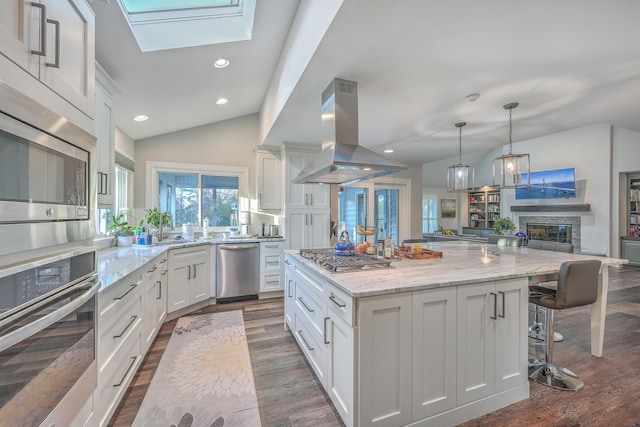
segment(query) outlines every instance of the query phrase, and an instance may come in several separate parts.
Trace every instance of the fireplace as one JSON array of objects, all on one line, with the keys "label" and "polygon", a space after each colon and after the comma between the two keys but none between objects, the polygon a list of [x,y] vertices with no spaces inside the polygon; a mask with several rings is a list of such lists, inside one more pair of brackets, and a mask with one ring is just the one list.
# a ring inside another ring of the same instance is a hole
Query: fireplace
[{"label": "fireplace", "polygon": [[524,231],[529,239],[542,240],[546,240],[573,244],[576,252],[580,250],[581,225],[579,216],[572,217],[564,216],[519,216],[518,221],[519,230]]}]

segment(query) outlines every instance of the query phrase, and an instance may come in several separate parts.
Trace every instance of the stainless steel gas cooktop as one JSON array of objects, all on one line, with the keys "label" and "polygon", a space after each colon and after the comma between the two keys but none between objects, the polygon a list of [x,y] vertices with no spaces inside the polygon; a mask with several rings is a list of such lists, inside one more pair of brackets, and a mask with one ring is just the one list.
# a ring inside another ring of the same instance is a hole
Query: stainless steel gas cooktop
[{"label": "stainless steel gas cooktop", "polygon": [[349,256],[335,256],[332,248],[314,248],[312,249],[300,249],[300,253],[302,257],[309,259],[329,271],[333,272],[364,271],[374,269],[378,269],[391,268],[391,259],[378,258],[372,255],[356,254]]}]

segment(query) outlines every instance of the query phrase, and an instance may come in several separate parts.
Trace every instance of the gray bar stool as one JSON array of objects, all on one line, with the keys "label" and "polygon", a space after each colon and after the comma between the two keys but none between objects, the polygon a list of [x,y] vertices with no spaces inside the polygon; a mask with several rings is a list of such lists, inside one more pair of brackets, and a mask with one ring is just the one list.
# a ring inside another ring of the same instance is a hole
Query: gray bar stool
[{"label": "gray bar stool", "polygon": [[505,246],[518,247],[522,246],[522,240],[518,237],[493,234],[489,234],[487,238],[487,244],[495,244],[499,246]]},{"label": "gray bar stool", "polygon": [[529,302],[542,306],[547,308],[547,321],[545,327],[545,337],[544,360],[541,364],[529,364],[529,378],[539,383],[555,388],[567,390],[581,390],[584,386],[583,381],[573,372],[553,362],[553,325],[554,311],[558,310],[593,304],[597,298],[599,279],[598,274],[602,263],[598,260],[582,260],[578,261],[570,261],[562,263],[558,275],[558,283],[557,290],[539,286],[530,286]]},{"label": "gray bar stool", "polygon": [[[545,250],[559,252],[570,253],[574,253],[574,245],[570,243],[566,243],[540,240],[529,240],[527,246],[532,249]],[[535,304],[533,309],[534,315],[534,319],[533,323],[529,328],[530,337],[544,342],[543,327],[541,316],[540,307]],[[548,275],[541,278],[537,278],[537,282],[531,283],[533,284],[542,282],[557,281],[557,274],[553,275]],[[559,332],[554,332],[554,341],[558,342],[563,341],[564,337]]]}]

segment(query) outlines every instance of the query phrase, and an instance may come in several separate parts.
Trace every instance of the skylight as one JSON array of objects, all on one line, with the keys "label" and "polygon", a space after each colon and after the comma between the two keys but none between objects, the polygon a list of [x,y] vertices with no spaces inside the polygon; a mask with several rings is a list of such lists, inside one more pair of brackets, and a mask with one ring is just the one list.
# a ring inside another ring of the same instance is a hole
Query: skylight
[{"label": "skylight", "polygon": [[119,5],[129,24],[140,48],[143,52],[247,40],[251,39],[256,0],[118,0]]}]

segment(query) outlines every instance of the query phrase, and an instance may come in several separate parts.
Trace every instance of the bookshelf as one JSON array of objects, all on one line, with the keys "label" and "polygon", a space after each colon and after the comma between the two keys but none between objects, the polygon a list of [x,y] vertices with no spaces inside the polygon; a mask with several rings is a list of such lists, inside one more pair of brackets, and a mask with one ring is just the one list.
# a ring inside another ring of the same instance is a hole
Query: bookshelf
[{"label": "bookshelf", "polygon": [[494,220],[500,217],[500,190],[496,188],[489,188],[483,191],[479,191],[469,192],[469,228],[492,228]]},{"label": "bookshelf", "polygon": [[629,207],[629,214],[628,218],[629,220],[628,237],[640,237],[640,176],[634,176],[629,179],[628,205]]}]

